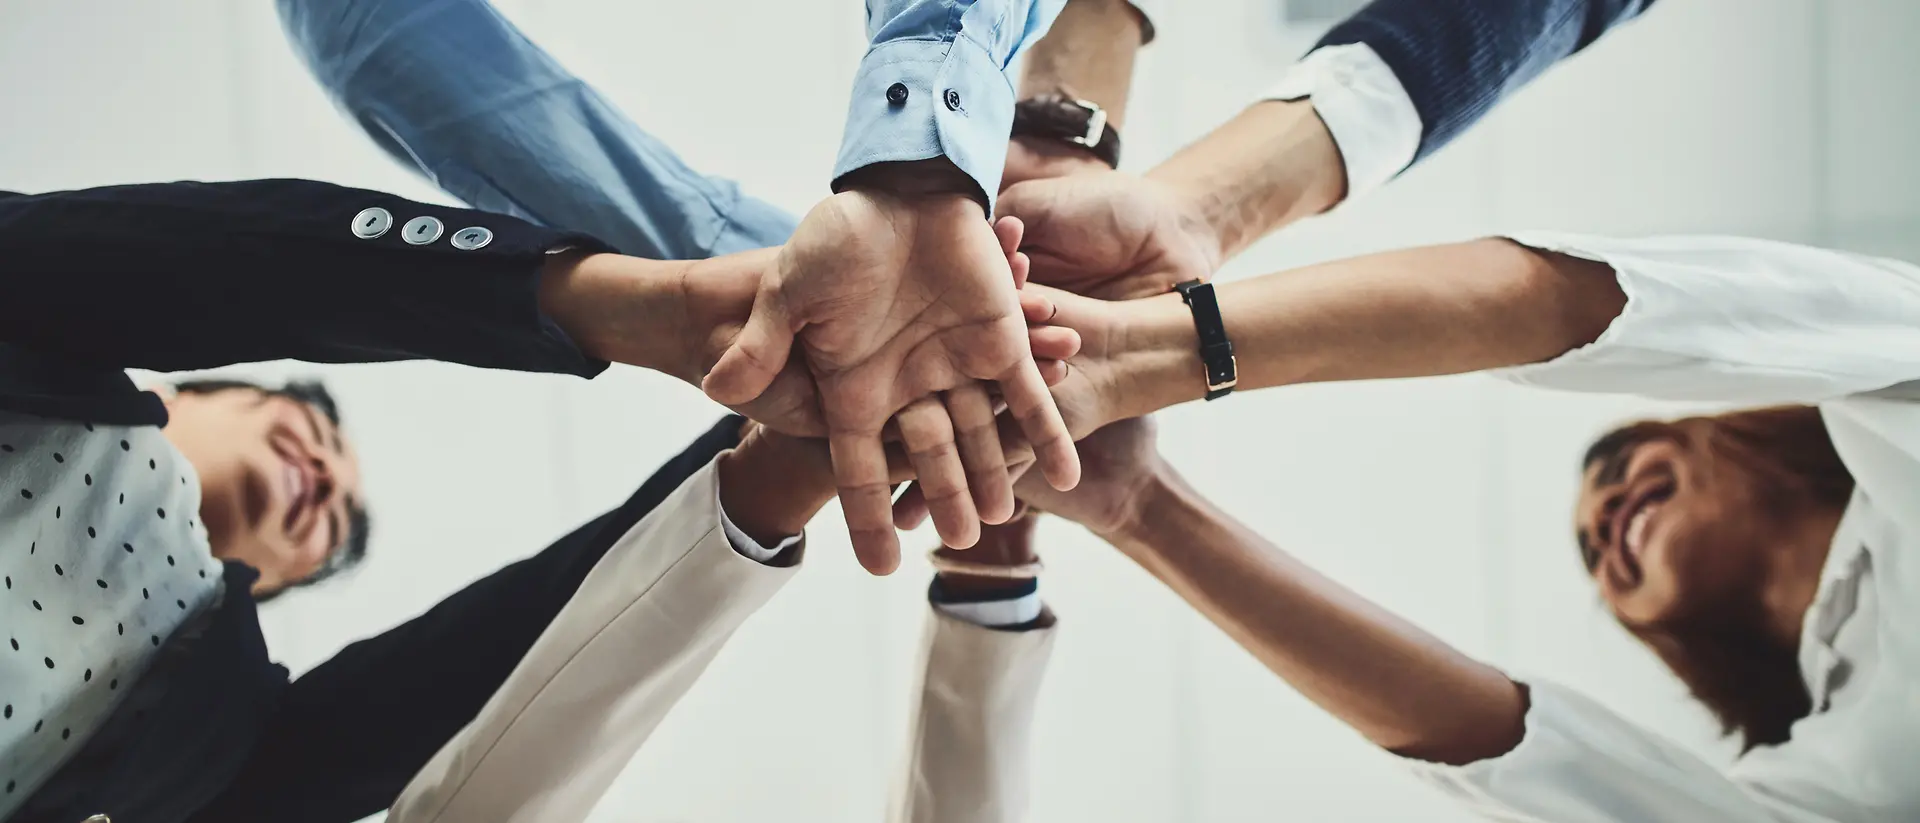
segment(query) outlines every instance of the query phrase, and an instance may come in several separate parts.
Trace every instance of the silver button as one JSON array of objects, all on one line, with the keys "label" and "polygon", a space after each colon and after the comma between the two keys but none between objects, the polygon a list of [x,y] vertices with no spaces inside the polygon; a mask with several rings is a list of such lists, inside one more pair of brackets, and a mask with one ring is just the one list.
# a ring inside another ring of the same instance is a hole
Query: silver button
[{"label": "silver button", "polygon": [[451,240],[451,245],[455,248],[461,250],[476,250],[484,247],[490,243],[493,238],[493,234],[490,230],[483,227],[469,227],[460,230],[454,234]]},{"label": "silver button", "polygon": [[102,814],[87,817],[82,823],[112,823],[110,818],[106,815]]},{"label": "silver button", "polygon": [[409,220],[403,228],[403,238],[407,243],[415,245],[424,245],[432,243],[439,239],[445,229],[442,222],[431,216],[421,216]]},{"label": "silver button", "polygon": [[386,209],[375,207],[365,209],[358,213],[353,220],[352,230],[355,235],[363,239],[370,239],[380,237],[388,231],[393,222],[392,216]]}]

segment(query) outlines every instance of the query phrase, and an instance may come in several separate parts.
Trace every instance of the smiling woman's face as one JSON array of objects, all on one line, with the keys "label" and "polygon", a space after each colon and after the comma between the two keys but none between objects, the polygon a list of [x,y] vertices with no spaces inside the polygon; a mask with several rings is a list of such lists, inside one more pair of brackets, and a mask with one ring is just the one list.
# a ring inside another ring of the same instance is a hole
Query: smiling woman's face
[{"label": "smiling woman's face", "polygon": [[337,427],[313,405],[293,398],[244,387],[206,392],[183,392],[167,400],[170,420],[163,433],[193,465],[201,481],[201,513],[215,557],[243,561],[260,572],[256,593],[275,591],[313,575],[348,538],[361,493],[358,458]]},{"label": "smiling woman's face", "polygon": [[1614,616],[1630,627],[1658,627],[1732,601],[1753,598],[1764,583],[1768,546],[1784,532],[1783,513],[1767,505],[1753,474],[1707,447],[1708,433],[1702,425],[1641,424],[1611,435],[1596,446],[1583,473],[1575,523],[1582,559]]}]

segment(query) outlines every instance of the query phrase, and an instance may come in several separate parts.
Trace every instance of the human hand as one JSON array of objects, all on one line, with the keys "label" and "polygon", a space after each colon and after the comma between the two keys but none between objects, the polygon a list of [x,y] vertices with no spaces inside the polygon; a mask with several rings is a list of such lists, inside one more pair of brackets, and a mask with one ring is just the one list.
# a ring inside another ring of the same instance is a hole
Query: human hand
[{"label": "human hand", "polygon": [[[779,249],[763,249],[697,261],[658,261],[613,254],[555,255],[542,274],[539,298],[543,310],[591,357],[653,369],[697,386],[738,336],[750,314],[763,272],[772,265]],[[821,437],[827,434],[813,378],[799,361],[783,366],[764,392],[746,401],[728,404],[732,410],[790,435]]]},{"label": "human hand", "polygon": [[819,388],[838,486],[856,552],[869,570],[884,575],[898,564],[898,541],[888,516],[891,494],[885,480],[881,430],[892,418],[930,499],[935,522],[948,545],[967,546],[976,540],[982,517],[997,523],[1012,515],[1013,498],[996,427],[993,399],[978,380],[993,381],[1034,449],[1050,482],[1070,488],[1077,479],[1077,460],[1033,355],[1004,244],[1018,238],[1018,222],[989,225],[972,199],[956,194],[897,195],[857,189],[833,196],[810,212],[762,281],[748,324],[705,381],[709,395],[724,403],[745,403],[762,394],[786,366],[796,338]]},{"label": "human hand", "polygon": [[1222,261],[1221,246],[1196,207],[1170,187],[1155,180],[1103,169],[1061,177],[1029,180],[1005,188],[999,200],[998,214],[1021,219],[1026,229],[1021,248],[1031,259],[1033,281],[1102,299],[1121,300],[1166,293],[1175,283],[1211,277]]},{"label": "human hand", "polygon": [[[1035,333],[1069,331],[1076,333],[1079,352],[1068,361],[1065,375],[1052,383],[1053,398],[1071,437],[1079,440],[1114,422],[1140,416],[1205,395],[1205,374],[1198,357],[1197,337],[1188,310],[1176,294],[1129,301],[1098,300],[1031,283],[1020,296],[1030,322],[1043,325]],[[917,484],[902,494],[894,504],[894,523],[900,529],[913,529],[926,517],[926,505]],[[1001,435],[1017,476],[1031,458],[1016,428],[1003,419]]]},{"label": "human hand", "polygon": [[1016,485],[1016,493],[1025,503],[1080,524],[1097,535],[1112,535],[1121,532],[1138,510],[1141,495],[1168,469],[1157,449],[1157,427],[1151,417],[1138,417],[1111,423],[1094,432],[1077,444],[1083,468],[1082,482],[1072,490],[1063,492],[1022,478]]}]

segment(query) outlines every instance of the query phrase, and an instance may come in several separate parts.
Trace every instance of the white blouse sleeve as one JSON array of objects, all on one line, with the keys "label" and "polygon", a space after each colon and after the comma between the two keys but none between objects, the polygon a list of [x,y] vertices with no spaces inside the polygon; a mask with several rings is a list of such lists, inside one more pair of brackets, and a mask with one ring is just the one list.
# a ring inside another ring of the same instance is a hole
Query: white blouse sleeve
[{"label": "white blouse sleeve", "polygon": [[1516,383],[1580,391],[1626,393],[1666,399],[1734,402],[1748,404],[1809,403],[1880,389],[1920,378],[1920,268],[1901,262],[1763,240],[1706,236],[1617,239],[1565,234],[1529,233],[1511,236],[1524,245],[1606,263],[1614,268],[1628,300],[1624,311],[1595,342],[1546,362],[1491,372]]},{"label": "white blouse sleeve", "polygon": [[1523,741],[1506,755],[1458,767],[1407,760],[1415,775],[1489,820],[1517,823],[1816,823],[1826,820],[1794,809],[1779,793],[1743,784],[1672,742],[1640,728],[1580,694],[1550,683],[1533,682]]}]

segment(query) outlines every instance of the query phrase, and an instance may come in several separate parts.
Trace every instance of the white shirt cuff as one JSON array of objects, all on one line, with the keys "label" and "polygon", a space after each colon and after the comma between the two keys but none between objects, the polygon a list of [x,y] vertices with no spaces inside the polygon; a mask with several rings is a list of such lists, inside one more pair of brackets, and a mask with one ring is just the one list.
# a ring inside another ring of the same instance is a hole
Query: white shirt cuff
[{"label": "white shirt cuff", "polygon": [[1418,111],[1397,76],[1368,44],[1358,43],[1318,48],[1296,63],[1261,99],[1292,101],[1310,97],[1314,109],[1328,128],[1342,156],[1347,176],[1348,200],[1382,186],[1414,161],[1419,149],[1423,127]]},{"label": "white shirt cuff", "polygon": [[1042,608],[1042,602],[1037,591],[1013,599],[962,603],[951,603],[935,602],[934,607],[947,616],[986,628],[1004,628],[1028,624],[1039,618]]},{"label": "white shirt cuff", "polygon": [[718,484],[715,485],[716,505],[720,513],[721,525],[724,533],[732,547],[743,556],[763,564],[770,562],[784,551],[800,542],[802,535],[785,536],[775,547],[764,547],[748,535],[734,523],[723,505],[718,503]]}]

